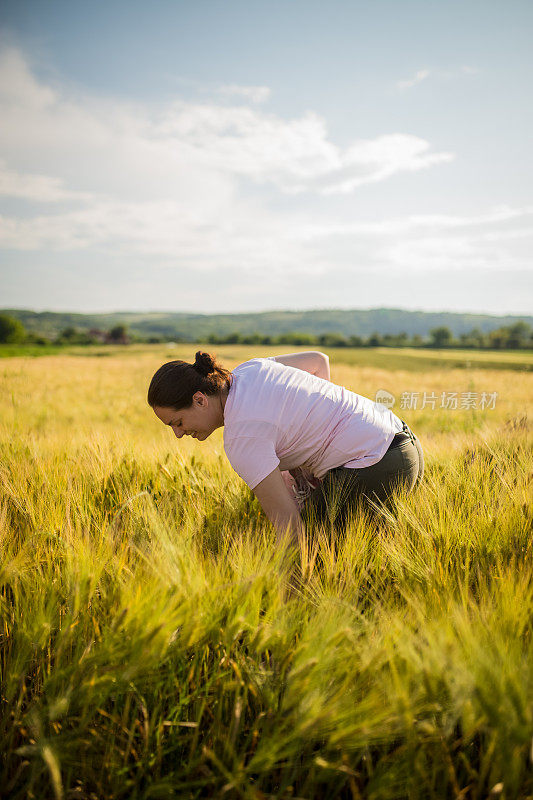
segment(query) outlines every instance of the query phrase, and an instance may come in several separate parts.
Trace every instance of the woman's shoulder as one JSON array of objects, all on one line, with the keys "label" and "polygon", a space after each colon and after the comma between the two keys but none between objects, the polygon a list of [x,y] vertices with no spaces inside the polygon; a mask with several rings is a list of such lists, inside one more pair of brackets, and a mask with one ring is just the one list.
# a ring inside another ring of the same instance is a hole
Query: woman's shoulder
[{"label": "woman's shoulder", "polygon": [[262,373],[271,373],[274,366],[278,366],[273,358],[268,358],[256,357],[241,363],[231,371],[235,377],[247,378],[252,381]]},{"label": "woman's shoulder", "polygon": [[226,431],[231,431],[232,435],[243,435],[243,424],[247,422],[246,435],[252,435],[252,429],[257,433],[264,434],[265,428],[272,424],[276,410],[279,406],[279,399],[275,394],[276,381],[269,368],[276,363],[271,360],[256,358],[242,363],[233,370],[233,380],[227,400],[224,414]]},{"label": "woman's shoulder", "polygon": [[258,367],[265,365],[266,366],[271,366],[275,361],[275,357],[256,357],[247,360],[239,364],[235,369],[237,370],[253,366]]}]

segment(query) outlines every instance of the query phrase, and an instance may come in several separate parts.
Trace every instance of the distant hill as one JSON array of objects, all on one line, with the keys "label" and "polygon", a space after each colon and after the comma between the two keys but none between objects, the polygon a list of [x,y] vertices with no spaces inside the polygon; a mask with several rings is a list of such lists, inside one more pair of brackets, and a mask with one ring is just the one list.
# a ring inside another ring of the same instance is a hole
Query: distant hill
[{"label": "distant hill", "polygon": [[410,336],[418,334],[425,338],[433,327],[447,326],[456,337],[477,327],[486,333],[497,328],[510,325],[521,320],[533,326],[533,316],[519,315],[500,316],[446,312],[427,312],[388,308],[346,310],[330,309],[303,311],[273,311],[257,313],[216,315],[160,312],[120,312],[104,314],[41,312],[19,309],[1,309],[0,313],[10,314],[21,321],[29,332],[53,338],[64,328],[72,326],[82,331],[93,329],[107,330],[118,324],[125,324],[131,333],[144,337],[156,336],[186,341],[202,341],[210,334],[222,336],[237,332],[243,335],[257,333],[274,336],[284,333],[294,332],[318,335],[326,333],[340,333],[348,337],[352,335],[367,337],[376,332],[383,335],[404,332]]}]

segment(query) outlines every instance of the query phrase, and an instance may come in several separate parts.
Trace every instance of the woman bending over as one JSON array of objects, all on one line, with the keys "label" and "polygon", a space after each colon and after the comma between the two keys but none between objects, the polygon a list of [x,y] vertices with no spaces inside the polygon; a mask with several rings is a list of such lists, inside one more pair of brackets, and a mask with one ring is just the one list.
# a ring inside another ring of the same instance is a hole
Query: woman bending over
[{"label": "woman bending over", "polygon": [[255,493],[265,513],[276,529],[278,541],[285,541],[287,535],[294,544],[308,520],[344,522],[350,509],[358,503],[386,502],[396,486],[404,486],[409,492],[421,481],[424,467],[423,454],[419,441],[404,422],[391,411],[366,398],[330,382],[329,359],[324,353],[312,351],[248,360],[229,373],[210,354],[198,351],[193,365],[180,360],[164,363],[153,376],[148,393],[148,402],[160,420],[171,427],[177,438],[187,435],[204,442],[218,427],[224,427],[224,449],[232,467]]}]

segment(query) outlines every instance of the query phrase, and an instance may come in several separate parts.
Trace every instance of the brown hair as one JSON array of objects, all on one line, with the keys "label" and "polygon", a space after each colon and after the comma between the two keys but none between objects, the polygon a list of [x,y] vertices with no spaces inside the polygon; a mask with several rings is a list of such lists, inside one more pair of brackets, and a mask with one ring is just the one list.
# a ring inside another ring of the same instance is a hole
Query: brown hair
[{"label": "brown hair", "polygon": [[169,407],[177,410],[191,406],[193,395],[199,391],[207,395],[216,395],[225,388],[229,388],[231,384],[231,373],[216,362],[215,356],[205,352],[197,351],[194,364],[178,360],[167,362],[160,367],[153,376],[149,387],[147,400],[150,406]]}]

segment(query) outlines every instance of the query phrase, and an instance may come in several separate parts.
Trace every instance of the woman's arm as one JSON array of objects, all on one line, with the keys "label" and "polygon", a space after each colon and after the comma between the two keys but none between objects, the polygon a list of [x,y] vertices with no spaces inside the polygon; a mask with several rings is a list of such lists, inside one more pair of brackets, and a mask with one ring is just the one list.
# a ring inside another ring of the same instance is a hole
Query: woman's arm
[{"label": "woman's arm", "polygon": [[305,530],[296,501],[292,496],[282,476],[280,469],[277,467],[253,489],[266,515],[275,527],[278,544],[282,545],[286,543],[297,544],[299,535]]},{"label": "woman's arm", "polygon": [[306,351],[276,356],[274,360],[285,365],[297,368],[310,373],[326,380],[330,380],[330,375],[329,358],[326,354],[319,351]]}]

